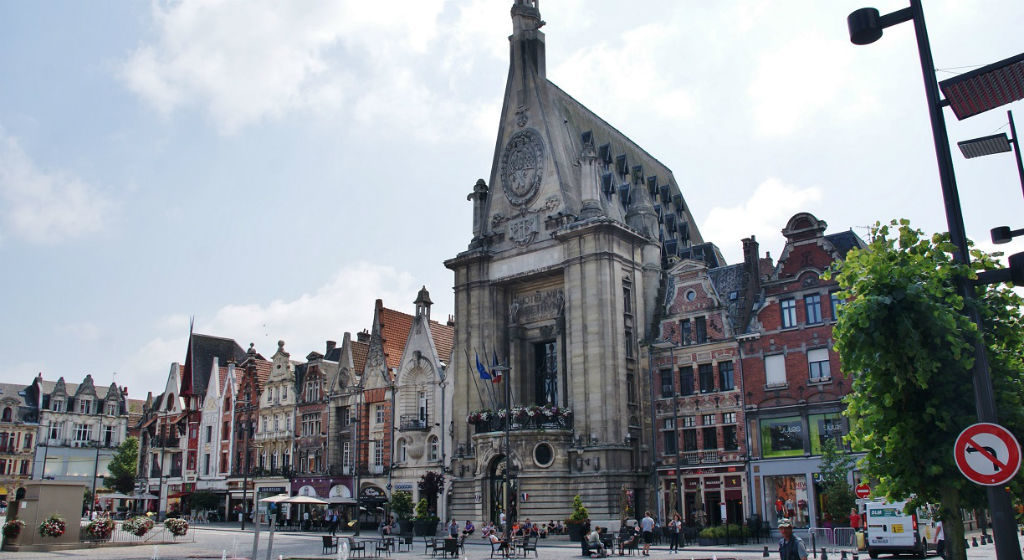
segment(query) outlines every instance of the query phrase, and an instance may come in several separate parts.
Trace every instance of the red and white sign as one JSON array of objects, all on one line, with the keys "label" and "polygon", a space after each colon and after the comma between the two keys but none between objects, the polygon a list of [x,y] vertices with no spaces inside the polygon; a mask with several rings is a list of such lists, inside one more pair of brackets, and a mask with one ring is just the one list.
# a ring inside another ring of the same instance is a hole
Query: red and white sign
[{"label": "red and white sign", "polygon": [[855,493],[858,498],[869,498],[871,490],[869,485],[866,483],[860,483],[855,488]]},{"label": "red and white sign", "polygon": [[954,447],[954,459],[961,472],[971,481],[981,485],[992,486],[1004,484],[1013,478],[1019,470],[1021,462],[1021,446],[1011,432],[998,424],[986,423],[977,423],[963,430],[957,438]]}]

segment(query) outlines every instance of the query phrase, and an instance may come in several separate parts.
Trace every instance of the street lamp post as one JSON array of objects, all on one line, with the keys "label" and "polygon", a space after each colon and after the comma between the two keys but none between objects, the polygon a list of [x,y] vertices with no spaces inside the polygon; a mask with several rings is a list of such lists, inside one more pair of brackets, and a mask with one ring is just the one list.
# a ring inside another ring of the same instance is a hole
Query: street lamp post
[{"label": "street lamp post", "polygon": [[[510,459],[511,455],[510,437],[511,415],[511,393],[510,388],[511,380],[510,375],[503,375],[505,388],[505,406],[506,412],[504,429],[505,466],[503,476],[503,510],[505,514],[505,523],[502,529],[505,543],[510,543],[510,530],[512,519],[510,508],[510,483],[511,463]],[[509,372],[509,366],[496,366],[491,369],[500,372]]]},{"label": "street lamp post", "polygon": [[[970,260],[963,218],[942,108],[943,104],[939,96],[939,85],[935,79],[935,69],[926,28],[921,0],[910,0],[910,6],[883,16],[875,8],[862,8],[851,13],[847,19],[851,41],[858,45],[870,44],[881,38],[884,28],[908,21],[913,21],[921,65],[938,166],[950,241],[955,246],[954,261],[961,264],[969,264]],[[993,532],[996,540],[998,560],[1021,560],[1021,549],[1017,546],[1016,527],[1008,494],[1003,488],[990,486],[986,488],[990,511],[993,517]],[[973,373],[976,406],[979,421],[996,423],[997,419],[993,391],[987,358],[981,336],[975,339]],[[956,287],[959,294],[967,301],[973,297],[973,286],[964,280],[959,280]],[[984,332],[980,317],[974,306],[964,306],[967,314],[980,332]]]}]

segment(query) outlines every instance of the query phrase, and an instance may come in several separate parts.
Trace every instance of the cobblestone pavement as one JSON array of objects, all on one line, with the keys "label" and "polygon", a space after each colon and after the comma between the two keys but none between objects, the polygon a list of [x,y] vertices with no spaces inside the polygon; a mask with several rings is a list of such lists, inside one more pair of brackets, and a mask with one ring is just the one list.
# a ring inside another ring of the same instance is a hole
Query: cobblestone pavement
[{"label": "cobblestone pavement", "polygon": [[[2,560],[67,560],[79,558],[94,558],[106,560],[159,560],[241,558],[252,559],[253,530],[240,531],[236,526],[194,526],[190,532],[194,537],[194,541],[154,546],[149,545],[40,552],[0,553]],[[758,544],[710,547],[687,547],[677,553],[670,553],[665,545],[652,547],[650,559],[657,560],[758,560],[763,558],[764,547],[768,546],[770,560],[778,560],[777,544],[763,542]],[[301,558],[337,560],[337,553],[322,554],[322,533],[279,532],[275,534],[271,560]],[[579,560],[583,559],[578,543],[570,543],[565,536],[541,540],[535,560]],[[467,541],[464,559],[469,560],[489,560],[490,548],[482,539],[473,538]],[[394,560],[426,560],[432,557],[424,553],[423,538],[416,538],[411,552],[395,552],[389,557]],[[992,544],[968,548],[968,560],[995,560],[995,550]],[[260,535],[260,543],[257,560],[267,560],[268,533],[264,530]],[[838,550],[828,550],[828,560],[841,560],[842,556]],[[857,560],[867,560],[867,554],[860,554]],[[371,542],[367,556],[373,558]],[[848,551],[847,560],[853,560],[852,551]],[[822,560],[819,555],[808,560]],[[364,533],[363,538],[373,537]]]}]

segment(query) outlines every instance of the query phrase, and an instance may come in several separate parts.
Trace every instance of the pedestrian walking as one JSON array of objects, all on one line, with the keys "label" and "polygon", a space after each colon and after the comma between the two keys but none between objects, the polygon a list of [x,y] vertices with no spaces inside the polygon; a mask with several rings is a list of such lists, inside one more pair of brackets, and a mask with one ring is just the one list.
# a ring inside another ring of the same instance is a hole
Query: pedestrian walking
[{"label": "pedestrian walking", "polygon": [[804,543],[800,538],[793,535],[793,529],[792,522],[787,518],[783,518],[778,525],[779,530],[782,537],[779,541],[779,546],[780,560],[807,560],[808,555]]},{"label": "pedestrian walking", "polygon": [[645,556],[650,556],[650,546],[653,541],[653,530],[655,523],[650,511],[646,511],[645,514],[640,523],[644,543],[643,554]]},{"label": "pedestrian walking", "polygon": [[682,525],[680,513],[674,513],[670,522],[669,521],[668,529],[670,537],[670,552],[679,552],[679,540]]}]

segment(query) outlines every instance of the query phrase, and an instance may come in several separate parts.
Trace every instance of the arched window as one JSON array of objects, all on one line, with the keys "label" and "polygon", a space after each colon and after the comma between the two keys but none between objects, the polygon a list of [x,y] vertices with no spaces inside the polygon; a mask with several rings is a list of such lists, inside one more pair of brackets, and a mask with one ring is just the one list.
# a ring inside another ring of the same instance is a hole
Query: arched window
[{"label": "arched window", "polygon": [[171,411],[173,408],[173,404],[175,397],[173,393],[170,393],[167,399],[165,409],[167,411]]},{"label": "arched window", "polygon": [[10,407],[5,407],[2,413],[2,421],[7,422],[11,422],[12,420],[12,408]]},{"label": "arched window", "polygon": [[429,461],[437,461],[440,459],[439,452],[439,440],[437,436],[431,436],[428,441],[429,449]]},{"label": "arched window", "polygon": [[407,458],[408,442],[404,438],[399,440],[398,453],[398,462],[403,463],[407,462]]}]

